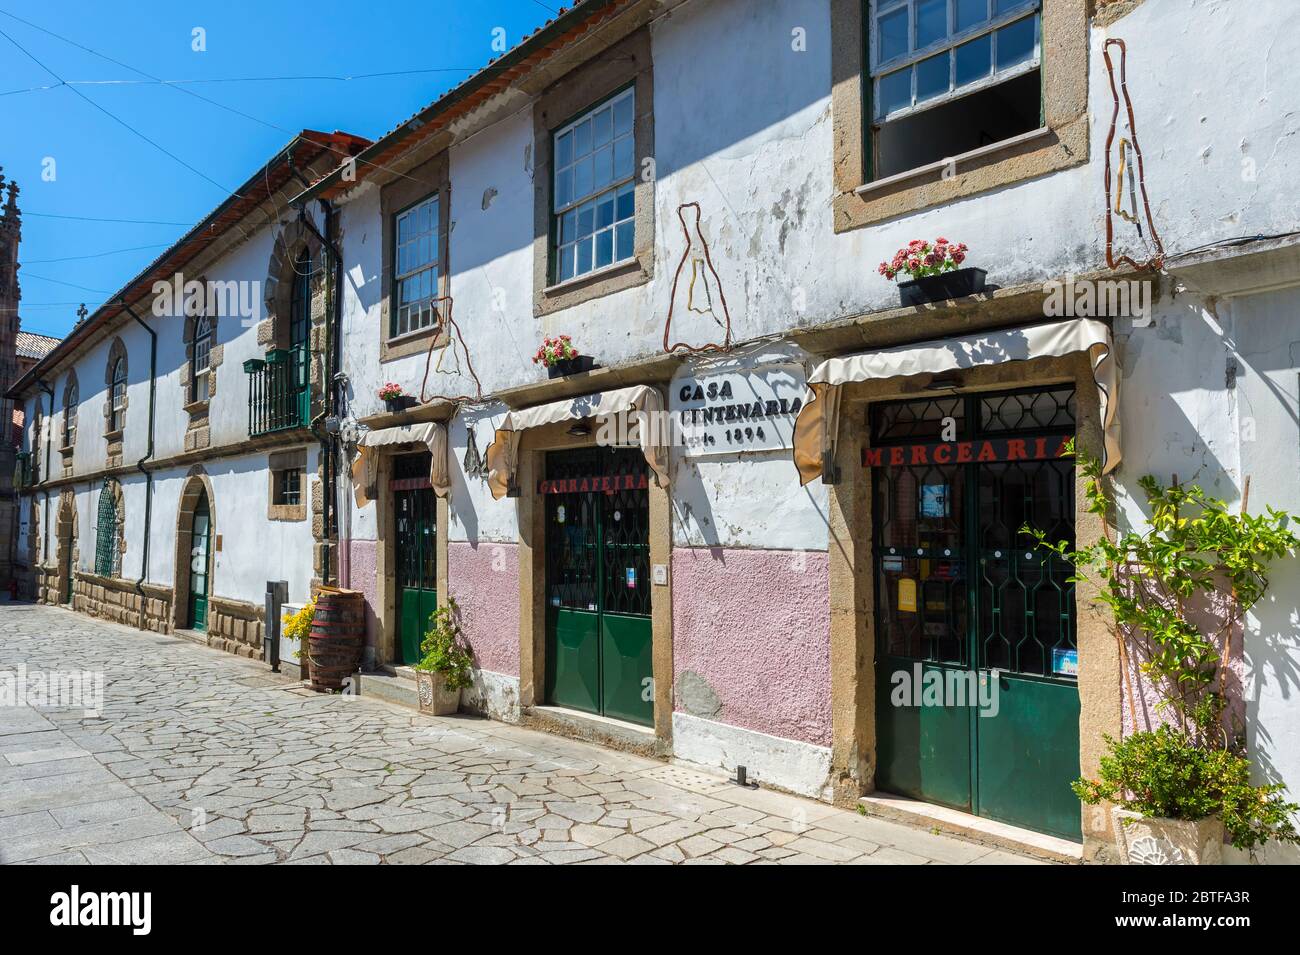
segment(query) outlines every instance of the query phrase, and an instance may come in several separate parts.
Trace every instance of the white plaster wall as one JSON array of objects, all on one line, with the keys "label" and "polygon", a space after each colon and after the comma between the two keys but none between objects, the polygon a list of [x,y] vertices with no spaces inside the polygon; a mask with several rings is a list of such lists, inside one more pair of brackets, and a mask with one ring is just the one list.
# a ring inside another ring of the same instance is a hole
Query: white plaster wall
[{"label": "white plaster wall", "polygon": [[[1093,37],[1089,74],[1092,143],[1084,165],[839,235],[831,227],[830,8],[819,0],[781,0],[763,4],[716,0],[685,5],[653,25],[655,104],[655,263],[651,282],[540,318],[532,316],[532,180],[526,157],[532,134],[530,110],[509,117],[451,149],[451,285],[457,319],[486,392],[544,377],[528,358],[542,336],[564,332],[605,365],[631,361],[659,351],[675,268],[684,246],[676,210],[685,201],[703,205],[702,227],[730,307],[734,337],[742,340],[890,306],[895,288],[875,274],[875,265],[912,237],[943,235],[972,245],[971,263],[988,267],[996,284],[1009,285],[1098,269],[1104,265],[1103,163],[1113,101],[1100,50],[1106,36],[1124,37],[1129,47],[1129,79],[1156,224],[1170,253],[1235,235],[1291,229],[1297,217],[1296,97],[1282,72],[1300,38],[1274,28],[1285,11],[1281,0],[1231,8],[1221,0],[1149,3]],[[738,468],[713,463],[679,472],[679,541],[730,546],[825,547],[824,492],[797,490],[792,468],[759,457]],[[379,410],[374,391],[386,379],[418,392],[424,355],[378,365],[381,225],[377,189],[365,187],[343,207],[348,268],[348,364],[356,416]],[[453,493],[461,540],[509,505],[481,500],[458,483]],[[1203,417],[1217,411],[1192,395],[1150,400],[1149,409]],[[1196,420],[1163,422],[1158,416],[1140,424],[1167,434],[1173,444]],[[791,29],[806,30],[806,52],[791,50]],[[762,74],[762,96],[752,93],[756,66]],[[1241,109],[1242,89],[1250,90],[1250,109]],[[710,531],[698,517],[712,510]]]},{"label": "white plaster wall", "polygon": [[[1241,474],[1252,481],[1248,509],[1256,515],[1271,507],[1300,516],[1300,354],[1300,288],[1234,299],[1226,303],[1234,333],[1239,368],[1236,380]],[[1272,565],[1269,592],[1249,613],[1244,642],[1248,745],[1259,781],[1285,782],[1293,799],[1300,790],[1300,559],[1290,558]],[[1300,863],[1300,850],[1271,847],[1268,858]]]},{"label": "white plaster wall", "polygon": [[507,410],[499,402],[465,409],[449,423],[449,433],[451,489],[449,501],[449,540],[460,542],[513,542],[518,540],[517,507],[512,499],[494,500],[484,478],[466,476],[464,464],[469,442],[469,429],[472,425],[480,458],[486,463],[487,448],[493,439],[496,427],[502,423]]}]

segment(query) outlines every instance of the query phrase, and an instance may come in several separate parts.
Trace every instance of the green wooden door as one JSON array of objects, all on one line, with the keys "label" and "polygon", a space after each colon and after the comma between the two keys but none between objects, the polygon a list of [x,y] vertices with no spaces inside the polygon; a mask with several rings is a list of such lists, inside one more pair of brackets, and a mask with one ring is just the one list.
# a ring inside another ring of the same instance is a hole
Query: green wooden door
[{"label": "green wooden door", "polygon": [[1079,775],[1079,711],[1074,593],[1068,565],[1038,548],[1020,530],[1026,523],[1045,530],[1051,539],[1074,541],[1074,463],[1054,455],[1074,427],[1074,394],[1064,388],[985,396],[959,396],[881,405],[871,409],[872,445],[886,450],[873,468],[873,552],[876,582],[878,787],[1068,839],[1080,840],[1080,805],[1068,786]]},{"label": "green wooden door", "polygon": [[546,694],[548,702],[644,725],[653,725],[652,639],[648,533],[648,473],[642,453],[631,449],[591,448],[547,454],[546,478],[538,489],[545,499],[547,627]]},{"label": "green wooden door", "polygon": [[401,456],[395,460],[390,490],[393,496],[395,514],[398,618],[399,626],[397,644],[398,662],[409,665],[418,662],[422,656],[420,645],[429,627],[430,618],[437,608],[437,544],[436,499],[429,482],[429,453]]},{"label": "green wooden door", "polygon": [[189,628],[201,632],[206,632],[209,596],[210,511],[206,494],[201,494],[195,508],[192,521],[190,577]]}]

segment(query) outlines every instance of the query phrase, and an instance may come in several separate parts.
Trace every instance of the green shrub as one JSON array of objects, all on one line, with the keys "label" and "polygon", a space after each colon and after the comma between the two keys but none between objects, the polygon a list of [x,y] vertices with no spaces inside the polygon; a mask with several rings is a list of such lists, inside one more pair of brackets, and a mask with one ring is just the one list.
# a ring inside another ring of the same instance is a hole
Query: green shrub
[{"label": "green shrub", "polygon": [[458,690],[472,685],[472,655],[461,639],[461,632],[458,622],[459,608],[454,598],[449,598],[447,607],[440,608],[431,615],[430,627],[420,644],[424,657],[413,667],[418,670],[436,672],[443,675],[450,690]]},{"label": "green shrub", "polygon": [[1072,785],[1077,796],[1088,805],[1109,802],[1146,816],[1192,821],[1220,815],[1234,847],[1249,850],[1270,840],[1300,845],[1300,836],[1290,818],[1300,807],[1283,800],[1284,785],[1252,785],[1247,758],[1222,748],[1206,748],[1190,735],[1165,724],[1154,731],[1138,731],[1118,741],[1106,735],[1109,754],[1100,759],[1100,780],[1079,780]]}]

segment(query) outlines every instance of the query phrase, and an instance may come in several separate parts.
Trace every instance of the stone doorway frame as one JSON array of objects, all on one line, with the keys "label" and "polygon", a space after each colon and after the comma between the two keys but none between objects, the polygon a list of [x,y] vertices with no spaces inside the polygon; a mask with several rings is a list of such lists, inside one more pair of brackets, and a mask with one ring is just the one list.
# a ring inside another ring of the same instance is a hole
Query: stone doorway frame
[{"label": "stone doorway frame", "polygon": [[[386,446],[380,451],[376,482],[376,524],[380,538],[376,554],[376,592],[379,619],[374,650],[377,665],[390,668],[402,665],[397,663],[397,634],[399,617],[397,599],[396,509],[394,505],[394,495],[389,487],[395,457],[427,451],[427,446],[417,442]],[[437,605],[439,609],[447,607],[448,589],[448,551],[450,510],[448,497],[435,494],[436,508],[436,575]]]},{"label": "stone doorway frame", "polygon": [[[54,603],[59,606],[72,602],[79,558],[78,531],[78,517],[75,494],[72,488],[65,488],[60,495],[56,516],[55,561],[54,575],[55,585]],[[69,573],[63,574],[65,566]]]},{"label": "stone doorway frame", "polygon": [[[872,478],[862,464],[861,451],[871,441],[865,418],[870,404],[885,401],[1066,384],[1076,387],[1076,443],[1082,453],[1100,457],[1102,441],[1098,393],[1087,354],[976,367],[962,372],[960,387],[936,392],[926,388],[933,376],[921,375],[846,385],[843,389],[835,462],[841,474],[840,483],[829,486],[831,645],[832,761],[831,779],[836,804],[852,807],[861,796],[875,791],[876,737],[874,570],[872,559]],[[1083,775],[1095,776],[1105,748],[1102,734],[1121,735],[1121,668],[1116,640],[1094,584],[1079,583],[1075,595],[1079,654],[1080,766]],[[1100,808],[1081,807],[1085,858],[1114,841],[1109,813]],[[1102,519],[1088,512],[1083,480],[1076,482],[1075,540],[1080,548],[1095,542],[1102,535]]]},{"label": "stone doorway frame", "polygon": [[[596,445],[597,426],[590,420],[592,434],[580,437],[568,433],[576,422],[566,421],[522,432],[518,454],[517,482],[521,490],[516,502],[519,533],[520,638],[520,708],[535,719],[541,714],[527,712],[545,702],[546,642],[546,606],[545,509],[535,489],[543,471],[546,451],[579,449]],[[671,488],[659,486],[652,472],[649,484],[649,526],[650,566],[663,565],[669,569],[666,585],[651,583],[652,677],[654,684],[654,753],[671,753],[674,678],[671,555],[672,551]],[[569,728],[560,721],[540,719],[543,729],[569,733]],[[604,717],[592,717],[593,722],[605,721]]]},{"label": "stone doorway frame", "polygon": [[214,598],[214,569],[218,523],[216,515],[215,499],[208,475],[199,468],[195,468],[187,475],[178,504],[175,544],[174,580],[172,592],[172,628],[181,630],[188,629],[188,619],[190,599],[190,556],[192,541],[194,511],[201,493],[207,496],[210,527],[209,534],[214,546],[209,546],[208,559],[209,602]]}]

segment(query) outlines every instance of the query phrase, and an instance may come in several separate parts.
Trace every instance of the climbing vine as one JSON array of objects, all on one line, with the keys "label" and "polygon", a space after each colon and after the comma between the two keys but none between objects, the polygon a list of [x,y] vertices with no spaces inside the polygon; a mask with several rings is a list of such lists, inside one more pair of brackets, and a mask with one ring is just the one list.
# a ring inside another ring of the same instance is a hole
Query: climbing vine
[{"label": "climbing vine", "polygon": [[[1253,784],[1242,731],[1226,726],[1226,681],[1230,666],[1233,630],[1267,591],[1269,563],[1300,549],[1300,540],[1290,529],[1292,515],[1266,507],[1262,515],[1247,514],[1248,480],[1238,514],[1195,484],[1163,484],[1150,474],[1139,480],[1151,516],[1144,529],[1110,533],[1115,504],[1096,459],[1078,456],[1088,511],[1101,517],[1106,532],[1095,544],[1075,550],[1067,541],[1049,541],[1044,532],[1026,525],[1021,530],[1074,567],[1071,582],[1093,581],[1101,601],[1113,615],[1130,710],[1136,723],[1139,713],[1129,674],[1127,647],[1131,643],[1138,656],[1138,668],[1162,693],[1156,709],[1171,713],[1176,725],[1132,733],[1121,740],[1106,736],[1108,755],[1101,758],[1099,780],[1080,779],[1073,784],[1074,793],[1087,804],[1107,802],[1150,816],[1193,820],[1214,816],[1221,818],[1234,846],[1249,850],[1271,840],[1294,844],[1300,840],[1292,819],[1300,807],[1285,800],[1283,784]],[[1065,453],[1074,455],[1073,441]]]}]

